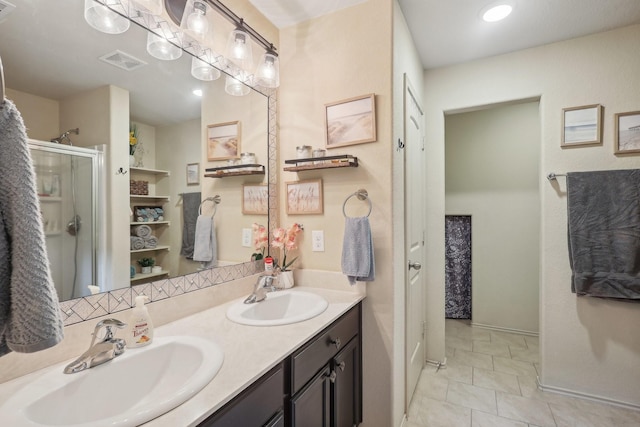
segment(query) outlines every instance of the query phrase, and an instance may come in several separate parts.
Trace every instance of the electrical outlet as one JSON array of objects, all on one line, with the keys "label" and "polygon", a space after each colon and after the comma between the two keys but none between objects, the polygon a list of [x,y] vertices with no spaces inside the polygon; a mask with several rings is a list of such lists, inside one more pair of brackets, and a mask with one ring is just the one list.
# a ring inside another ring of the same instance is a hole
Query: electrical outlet
[{"label": "electrical outlet", "polygon": [[245,247],[251,247],[252,235],[252,229],[248,228],[243,228],[242,231],[242,246]]},{"label": "electrical outlet", "polygon": [[324,232],[321,230],[313,230],[312,233],[312,251],[317,252],[324,252]]}]

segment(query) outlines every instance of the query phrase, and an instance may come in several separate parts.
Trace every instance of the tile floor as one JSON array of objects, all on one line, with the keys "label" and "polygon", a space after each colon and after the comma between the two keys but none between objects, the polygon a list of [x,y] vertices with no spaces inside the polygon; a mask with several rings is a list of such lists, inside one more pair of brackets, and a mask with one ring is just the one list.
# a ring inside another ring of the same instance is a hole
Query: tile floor
[{"label": "tile floor", "polygon": [[640,427],[640,412],[552,393],[538,391],[536,384],[536,376],[540,368],[539,361],[538,338],[471,327],[469,321],[447,319],[446,324],[446,335],[447,367],[439,370],[429,365],[423,370],[409,409],[407,427],[621,427]]}]

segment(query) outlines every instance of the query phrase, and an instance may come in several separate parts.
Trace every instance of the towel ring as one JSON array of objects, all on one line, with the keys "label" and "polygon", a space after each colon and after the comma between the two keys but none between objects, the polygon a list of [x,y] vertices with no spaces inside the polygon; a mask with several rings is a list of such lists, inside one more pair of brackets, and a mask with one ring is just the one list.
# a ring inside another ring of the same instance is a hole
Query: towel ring
[{"label": "towel ring", "polygon": [[199,206],[198,214],[201,215],[202,213],[202,206],[205,202],[209,201],[213,203],[214,205],[214,210],[212,216],[212,217],[216,215],[215,214],[217,210],[217,206],[221,201],[221,199],[219,195],[215,195],[217,196],[205,198],[201,203]]},{"label": "towel ring", "polygon": [[353,197],[357,197],[358,199],[362,201],[366,200],[367,201],[369,206],[369,210],[366,216],[368,218],[372,211],[372,203],[369,197],[368,196],[368,192],[364,189],[360,189],[355,192],[349,195],[345,200],[343,204],[343,213],[344,217],[348,217],[347,216],[345,209],[347,201]]}]

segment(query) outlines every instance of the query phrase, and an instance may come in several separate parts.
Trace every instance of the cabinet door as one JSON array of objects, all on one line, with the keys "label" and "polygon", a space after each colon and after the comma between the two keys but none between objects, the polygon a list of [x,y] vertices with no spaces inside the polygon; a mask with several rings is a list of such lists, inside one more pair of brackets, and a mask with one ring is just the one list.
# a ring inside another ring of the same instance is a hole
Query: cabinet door
[{"label": "cabinet door", "polygon": [[229,403],[202,423],[197,427],[247,427],[278,426],[276,413],[282,410],[284,399],[284,369],[282,364],[277,366]]},{"label": "cabinet door", "polygon": [[332,399],[333,407],[332,418],[334,427],[349,427],[356,426],[362,421],[361,388],[361,365],[359,337],[354,337],[334,358],[332,362],[333,373],[335,371],[335,381],[332,388]]},{"label": "cabinet door", "polygon": [[292,427],[330,427],[330,412],[331,384],[332,372],[327,364],[306,386],[291,399],[291,413]]},{"label": "cabinet door", "polygon": [[284,427],[285,425],[285,418],[284,413],[285,412],[281,411],[279,413],[274,416],[274,418],[269,421],[264,427]]}]

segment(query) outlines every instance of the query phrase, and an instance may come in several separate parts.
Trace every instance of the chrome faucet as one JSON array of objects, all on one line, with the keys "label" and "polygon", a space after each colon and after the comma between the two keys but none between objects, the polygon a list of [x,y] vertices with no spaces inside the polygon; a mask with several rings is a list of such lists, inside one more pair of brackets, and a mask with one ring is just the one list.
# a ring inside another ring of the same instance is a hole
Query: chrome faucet
[{"label": "chrome faucet", "polygon": [[[126,324],[116,319],[106,319],[97,323],[92,335],[93,337],[89,349],[83,353],[80,357],[68,365],[64,369],[64,373],[69,374],[82,371],[104,363],[113,359],[121,354],[125,351],[125,343],[124,339],[120,339],[114,338],[114,334],[111,328],[116,327],[120,329],[124,328]],[[104,337],[100,342],[96,343],[98,332],[104,327],[107,329]]]},{"label": "chrome faucet", "polygon": [[250,304],[263,301],[265,299],[268,292],[273,292],[277,290],[276,284],[278,280],[277,276],[269,275],[260,275],[255,285],[253,293],[248,297],[244,301],[245,304]]}]

